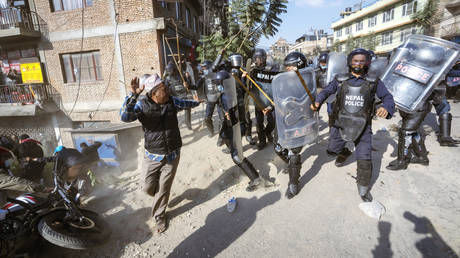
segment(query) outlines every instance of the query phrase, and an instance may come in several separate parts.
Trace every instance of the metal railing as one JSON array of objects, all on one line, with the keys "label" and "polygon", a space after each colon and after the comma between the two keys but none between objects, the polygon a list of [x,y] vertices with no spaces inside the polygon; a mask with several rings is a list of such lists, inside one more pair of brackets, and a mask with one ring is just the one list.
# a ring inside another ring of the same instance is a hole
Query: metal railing
[{"label": "metal railing", "polygon": [[2,8],[0,11],[0,30],[3,30],[13,28],[22,28],[31,31],[36,31],[41,32],[41,26],[39,16],[34,12],[28,10],[15,8]]},{"label": "metal railing", "polygon": [[0,103],[12,103],[29,104],[33,104],[37,101],[41,102],[46,101],[52,100],[56,94],[55,90],[48,84],[16,84],[14,85],[0,85]]},{"label": "metal railing", "polygon": [[[365,8],[378,2],[383,1],[381,0],[366,0],[368,1],[363,1],[361,7],[360,11],[361,10]],[[334,23],[345,18],[346,16],[344,17],[340,17],[333,20],[332,23]]]}]

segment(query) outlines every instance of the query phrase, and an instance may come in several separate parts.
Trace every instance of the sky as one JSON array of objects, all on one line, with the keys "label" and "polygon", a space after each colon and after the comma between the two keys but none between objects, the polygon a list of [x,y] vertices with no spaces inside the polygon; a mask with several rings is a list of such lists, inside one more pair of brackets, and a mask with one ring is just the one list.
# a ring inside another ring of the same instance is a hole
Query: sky
[{"label": "sky", "polygon": [[259,43],[259,47],[267,48],[280,38],[284,38],[290,43],[294,43],[296,39],[305,34],[313,34],[312,29],[324,29],[327,33],[332,33],[331,26],[332,22],[337,20],[340,18],[339,14],[347,7],[351,7],[361,1],[359,0],[289,0],[287,8],[287,13],[281,14],[282,24],[278,28],[278,32],[275,36],[268,39],[263,36]]}]

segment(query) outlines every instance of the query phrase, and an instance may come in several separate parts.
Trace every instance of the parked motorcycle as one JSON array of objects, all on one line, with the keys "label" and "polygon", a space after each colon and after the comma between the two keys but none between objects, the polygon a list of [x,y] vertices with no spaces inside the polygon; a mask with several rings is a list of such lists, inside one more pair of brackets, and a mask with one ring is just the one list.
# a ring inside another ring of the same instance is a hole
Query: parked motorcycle
[{"label": "parked motorcycle", "polygon": [[[14,199],[8,199],[8,203],[3,206],[0,210],[0,257],[10,257],[17,253],[23,253],[27,250],[36,250],[36,246],[39,242],[40,237],[55,245],[71,249],[86,249],[96,247],[107,241],[111,233],[108,223],[104,221],[102,217],[93,211],[83,209],[79,206],[78,179],[75,174],[85,171],[82,164],[64,167],[59,159],[59,154],[55,158],[53,173],[54,189],[45,197],[32,193],[23,194]],[[68,180],[73,177],[76,179]]]}]

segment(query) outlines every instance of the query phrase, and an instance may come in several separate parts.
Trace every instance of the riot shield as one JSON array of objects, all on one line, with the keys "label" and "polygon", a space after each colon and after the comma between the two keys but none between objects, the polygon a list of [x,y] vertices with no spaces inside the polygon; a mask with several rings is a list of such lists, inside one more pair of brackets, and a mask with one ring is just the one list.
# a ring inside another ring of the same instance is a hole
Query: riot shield
[{"label": "riot shield", "polygon": [[232,138],[232,143],[238,151],[238,156],[240,160],[243,160],[243,151],[241,139],[241,131],[239,114],[238,109],[238,103],[236,89],[236,83],[234,77],[230,76],[231,77],[223,81],[224,92],[223,93],[227,97],[223,98],[226,103],[224,103],[229,109],[228,114],[229,112],[230,119],[232,126],[233,137]]},{"label": "riot shield", "polygon": [[381,79],[393,97],[398,108],[405,112],[412,113],[420,109],[421,107],[430,96],[436,86],[443,78],[456,62],[460,54],[460,45],[455,43],[438,38],[422,35],[411,35],[402,45],[399,50],[395,52],[395,56],[391,60]]},{"label": "riot shield", "polygon": [[205,83],[204,87],[205,87],[206,98],[208,102],[217,102],[218,96],[218,94],[217,85],[215,81],[216,77],[216,73],[212,72],[209,72],[205,77]]},{"label": "riot shield", "polygon": [[[284,148],[291,148],[300,147],[311,143],[317,139],[318,135],[317,127],[318,127],[317,121],[314,116],[314,112],[310,109],[311,101],[298,76],[293,70],[276,75],[272,82],[274,102],[276,106],[275,113],[278,136],[278,143]],[[316,96],[316,85],[314,69],[309,67],[299,70],[299,74],[301,75],[312,95]]]},{"label": "riot shield", "polygon": [[333,52],[328,55],[328,65],[327,74],[326,85],[327,85],[334,79],[337,74],[341,74],[348,73],[347,57],[345,54],[341,53],[337,53]]},{"label": "riot shield", "polygon": [[[273,100],[272,83],[273,78],[280,72],[267,71],[263,70],[258,70],[254,69],[251,73],[251,75],[252,79],[256,81],[257,85],[269,96],[269,98]],[[251,85],[251,91],[254,95],[258,102],[262,104],[265,107],[271,106],[272,104],[267,98],[255,85]]]},{"label": "riot shield", "polygon": [[377,59],[373,60],[370,66],[368,71],[368,75],[378,78],[381,78],[388,64],[388,59],[385,57],[378,57]]}]

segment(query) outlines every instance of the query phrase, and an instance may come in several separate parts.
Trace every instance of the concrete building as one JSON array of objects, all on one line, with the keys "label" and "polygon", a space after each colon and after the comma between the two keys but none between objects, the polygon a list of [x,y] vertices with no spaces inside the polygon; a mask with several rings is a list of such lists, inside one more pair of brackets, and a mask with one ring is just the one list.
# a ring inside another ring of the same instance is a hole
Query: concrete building
[{"label": "concrete building", "polygon": [[[94,127],[110,123],[120,123],[119,112],[123,99],[129,92],[129,83],[132,78],[147,73],[162,73],[165,65],[177,51],[178,45],[181,52],[192,60],[197,56],[194,51],[203,27],[201,0],[173,1],[67,0],[30,0],[20,9],[9,7],[1,10],[4,14],[9,14],[10,20],[0,19],[0,46],[3,56],[3,73],[6,66],[19,68],[22,64],[34,62],[41,64],[44,80],[40,83],[2,87],[0,93],[4,93],[0,102],[13,111],[0,114],[9,117],[0,121],[0,133],[19,133],[28,132],[33,136],[39,137],[41,132],[47,132],[46,139],[55,139],[51,145],[61,144],[73,146],[69,131],[78,128]],[[54,108],[45,109],[32,104],[36,98],[30,97],[42,92],[43,97],[37,96],[43,103],[55,103]],[[8,97],[12,91],[10,87],[15,87],[13,91],[22,92],[24,96],[32,98],[27,102],[22,100],[12,101]],[[176,23],[180,40],[178,44],[174,39],[176,35]],[[165,42],[169,39],[171,50]],[[29,109],[34,111],[24,112]]]},{"label": "concrete building", "polygon": [[460,44],[460,0],[441,0],[439,4],[439,10],[440,22],[433,26],[433,36],[442,38],[453,41]]},{"label": "concrete building", "polygon": [[275,60],[284,60],[284,59],[289,52],[290,46],[290,45],[285,39],[281,38],[280,37],[270,48],[270,53]]},{"label": "concrete building", "polygon": [[327,44],[329,35],[322,30],[319,30],[318,33],[313,34],[309,35],[305,34],[298,38],[293,45],[291,45],[289,52],[296,51],[301,52],[307,56],[308,57],[317,54],[321,51],[327,50]]},{"label": "concrete building", "polygon": [[423,29],[415,24],[415,22],[412,18],[413,14],[422,9],[428,0],[376,0],[372,1],[365,1],[363,5],[358,4],[353,8],[347,8],[342,14],[340,19],[332,23],[331,26],[334,32],[334,44],[339,52],[347,52],[356,47],[375,48],[376,54],[385,53],[400,45],[410,34],[423,34]]}]

